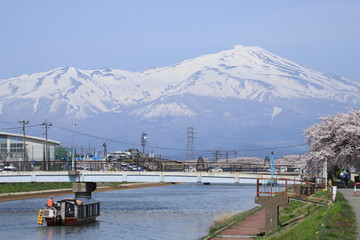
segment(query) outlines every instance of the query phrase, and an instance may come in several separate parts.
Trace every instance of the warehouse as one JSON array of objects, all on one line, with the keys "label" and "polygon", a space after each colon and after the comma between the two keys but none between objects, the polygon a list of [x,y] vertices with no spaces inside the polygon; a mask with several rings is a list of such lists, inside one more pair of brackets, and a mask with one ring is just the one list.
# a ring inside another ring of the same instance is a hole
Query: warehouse
[{"label": "warehouse", "polygon": [[[47,144],[48,154],[48,159],[51,161],[55,160],[55,149],[60,146],[60,142],[52,140],[25,135],[25,142],[23,135],[10,133],[0,132],[0,162],[4,162],[9,161],[9,162],[18,161],[43,161],[45,156],[45,150]],[[25,143],[25,153],[24,150],[24,141]]]}]

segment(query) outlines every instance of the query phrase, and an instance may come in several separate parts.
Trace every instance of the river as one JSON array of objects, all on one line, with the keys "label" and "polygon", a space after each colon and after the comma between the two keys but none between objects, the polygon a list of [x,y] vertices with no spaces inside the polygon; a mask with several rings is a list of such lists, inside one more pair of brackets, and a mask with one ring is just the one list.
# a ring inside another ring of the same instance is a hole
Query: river
[{"label": "river", "polygon": [[[195,240],[207,234],[208,229],[219,215],[223,213],[236,213],[255,207],[254,199],[256,190],[254,185],[222,184],[203,185],[199,184],[179,184],[154,187],[93,193],[93,198],[101,202],[101,215],[96,223],[77,227],[46,227],[46,224],[37,226],[37,218],[38,210],[46,204],[47,198],[39,198],[5,202],[0,202],[0,239],[84,239],[88,240],[95,239],[158,240]],[[55,201],[68,197],[73,197],[73,195],[53,197]]]}]

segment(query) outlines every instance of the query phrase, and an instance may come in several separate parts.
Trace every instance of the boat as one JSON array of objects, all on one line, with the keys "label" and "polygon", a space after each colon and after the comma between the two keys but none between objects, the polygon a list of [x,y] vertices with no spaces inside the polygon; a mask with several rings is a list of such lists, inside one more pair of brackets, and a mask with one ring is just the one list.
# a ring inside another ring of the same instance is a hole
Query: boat
[{"label": "boat", "polygon": [[96,221],[96,217],[100,215],[100,202],[92,199],[84,198],[69,198],[58,201],[55,204],[52,199],[50,198],[45,208],[39,210],[38,220],[38,224],[41,225],[46,221],[47,226],[74,226],[86,224],[91,223]]}]

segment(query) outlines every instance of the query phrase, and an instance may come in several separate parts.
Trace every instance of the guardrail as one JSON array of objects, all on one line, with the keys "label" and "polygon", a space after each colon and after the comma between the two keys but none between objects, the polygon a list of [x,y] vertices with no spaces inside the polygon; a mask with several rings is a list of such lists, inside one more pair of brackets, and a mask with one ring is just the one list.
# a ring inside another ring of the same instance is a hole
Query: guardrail
[{"label": "guardrail", "polygon": [[[309,202],[322,204],[331,202],[335,200],[336,191],[334,191],[334,187],[327,185],[310,182],[300,180],[283,178],[258,178],[256,182],[256,196],[272,196],[285,195],[289,198],[296,200],[301,200]],[[318,197],[314,194],[320,190],[329,193],[324,195],[327,198]]]}]

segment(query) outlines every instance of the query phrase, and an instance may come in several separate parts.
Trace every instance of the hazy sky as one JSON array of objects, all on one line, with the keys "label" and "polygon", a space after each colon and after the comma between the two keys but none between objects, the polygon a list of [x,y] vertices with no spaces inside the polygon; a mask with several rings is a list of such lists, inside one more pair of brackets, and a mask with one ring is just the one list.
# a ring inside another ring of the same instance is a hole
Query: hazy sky
[{"label": "hazy sky", "polygon": [[344,76],[360,82],[359,60],[360,52],[360,0],[354,0],[190,0],[101,0],[96,1],[86,0],[22,0],[0,0],[0,79],[27,73],[46,71],[59,67],[73,66],[82,69],[93,69],[109,67],[133,71],[139,71],[152,67],[168,66],[187,59],[232,48],[235,45],[259,46],[273,53],[315,70]]}]

